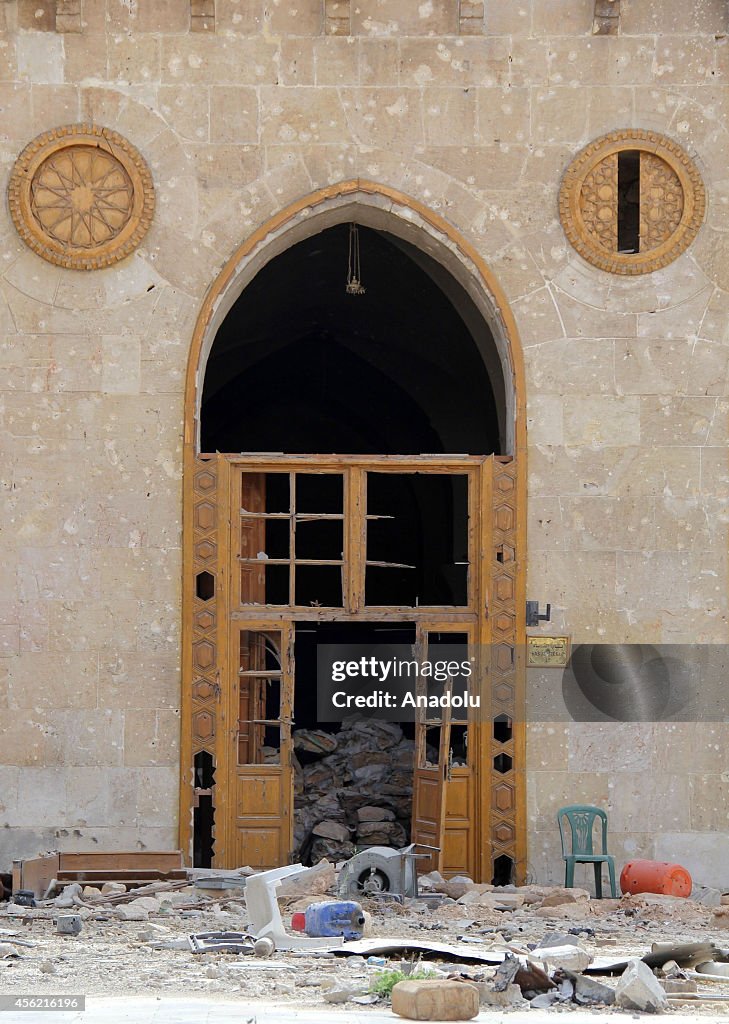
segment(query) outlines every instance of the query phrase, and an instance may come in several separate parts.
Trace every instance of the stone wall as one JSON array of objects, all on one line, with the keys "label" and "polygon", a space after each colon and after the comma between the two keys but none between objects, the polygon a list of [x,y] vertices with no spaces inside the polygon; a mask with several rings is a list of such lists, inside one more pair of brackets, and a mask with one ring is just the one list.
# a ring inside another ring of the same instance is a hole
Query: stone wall
[{"label": "stone wall", "polygon": [[[4,586],[0,594],[1,683],[0,864],[43,848],[168,847],[176,845],[179,719],[181,441],[184,374],[194,320],[209,284],[242,240],[285,205],[332,182],[362,176],[403,191],[439,212],[479,249],[504,288],[517,320],[526,356],[529,413],[529,597],[552,602],[553,625],[580,640],[724,643],[727,637],[727,364],[729,357],[728,13],[724,0],[621,0],[619,35],[593,35],[594,0],[520,0],[515,3],[395,0],[218,0],[212,5],[180,0],[4,0],[0,5],[0,157],[3,193],[16,155],[36,134],[61,124],[90,119],[122,132],[149,161],[158,195],[155,219],[137,254],[106,270],[74,272],[45,263],[20,242],[5,207],[0,217],[0,328]],[[558,878],[561,869],[553,813],[561,803],[592,800],[609,808],[616,855],[680,856],[716,880],[716,832],[729,839],[724,732],[713,726],[541,724],[529,728],[529,869],[536,879]],[[557,196],[562,173],[577,150],[605,130],[631,126],[662,131],[683,145],[700,166],[708,196],[707,221],[690,249],[666,269],[636,279],[611,276],[589,266],[569,247],[557,217]]]}]

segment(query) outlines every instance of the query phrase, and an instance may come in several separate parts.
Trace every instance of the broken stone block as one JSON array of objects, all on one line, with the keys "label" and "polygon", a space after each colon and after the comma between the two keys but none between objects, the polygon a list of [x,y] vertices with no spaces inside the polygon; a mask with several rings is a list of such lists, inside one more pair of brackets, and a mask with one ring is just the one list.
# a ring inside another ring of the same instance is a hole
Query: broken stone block
[{"label": "broken stone block", "polygon": [[541,904],[542,907],[552,907],[561,905],[589,901],[590,895],[586,890],[571,888],[557,888],[542,899]]},{"label": "broken stone block", "polygon": [[529,1002],[530,1008],[535,1009],[549,1008],[561,998],[557,992],[545,992],[535,996]]},{"label": "broken stone block", "polygon": [[124,921],[146,921],[148,918],[148,911],[138,907],[135,908],[130,905],[121,905],[114,908],[114,916],[118,919]]},{"label": "broken stone block", "polygon": [[316,730],[298,729],[293,734],[293,745],[296,750],[301,750],[312,753],[316,753],[325,755],[330,754],[336,750],[338,745],[336,736],[323,730]]},{"label": "broken stone block", "polygon": [[126,886],[123,882],[111,881],[103,883],[101,890],[102,895],[108,895],[121,894],[126,892]]},{"label": "broken stone block", "polygon": [[561,991],[563,986],[570,985],[572,989],[571,998],[580,1005],[612,1005],[615,1001],[615,990],[609,986],[603,984],[585,975],[562,969],[561,971],[555,973],[555,978],[558,982]]},{"label": "broken stone block", "polygon": [[399,823],[392,821],[381,821],[377,822],[366,822],[360,823],[357,829],[357,842],[364,845],[378,845],[399,848],[406,845],[407,839],[405,831]]},{"label": "broken stone block", "polygon": [[398,982],[392,989],[392,1012],[410,1020],[448,1021],[471,1020],[479,1014],[479,990],[474,984],[452,980],[409,980]]},{"label": "broken stone block", "polygon": [[391,821],[395,821],[395,815],[393,811],[386,808],[366,805],[357,809],[357,817],[360,822],[368,822]]},{"label": "broken stone block", "polygon": [[[593,917],[592,903],[584,902],[563,904],[556,906],[541,906],[532,912],[538,917],[555,920],[576,921],[584,920]],[[595,901],[598,903],[606,901]]]},{"label": "broken stone block", "polygon": [[356,996],[366,994],[364,987],[360,984],[340,980],[335,983],[323,993],[323,997],[326,1002],[337,1004],[346,1003]]},{"label": "broken stone block", "polygon": [[330,839],[339,843],[347,842],[350,838],[350,833],[346,826],[334,821],[322,821],[315,826],[312,830],[313,834],[320,837]]},{"label": "broken stone block", "polygon": [[81,892],[82,894],[82,887],[79,883],[75,882],[65,886],[62,892],[54,900],[55,906],[62,908],[69,908],[82,905]]},{"label": "broken stone block", "polygon": [[82,921],[79,915],[75,914],[59,915],[56,924],[56,930],[57,934],[68,935],[79,935],[82,929]]},{"label": "broken stone block", "polygon": [[511,983],[501,991],[497,991],[487,983],[479,983],[478,987],[480,999],[480,1005],[490,1007],[502,1009],[511,1008],[527,1008],[531,1005],[523,996],[520,988],[517,984]]},{"label": "broken stone block", "polygon": [[145,910],[148,913],[160,913],[160,904],[159,900],[151,896],[146,896],[144,897],[140,897],[130,902],[127,906],[131,909]]},{"label": "broken stone block", "polygon": [[580,972],[586,969],[591,962],[592,958],[584,949],[575,945],[565,945],[562,946],[539,947],[533,950],[530,956],[547,970],[561,968],[576,972]]},{"label": "broken stone block", "polygon": [[668,1000],[665,991],[649,967],[640,960],[631,958],[626,969],[618,982],[615,992],[617,1006],[625,1009],[649,1012],[661,1012],[668,1008]]},{"label": "broken stone block", "polygon": [[441,891],[437,888],[445,882],[445,880],[441,874],[436,870],[419,876],[419,887],[421,891]]},{"label": "broken stone block", "polygon": [[667,994],[672,994],[695,993],[698,991],[698,986],[695,980],[687,978],[667,978],[660,981],[661,986]]},{"label": "broken stone block", "polygon": [[325,895],[336,883],[336,873],[334,865],[327,860],[322,860],[310,868],[306,868],[283,879],[277,890],[277,896],[308,895]]},{"label": "broken stone block", "polygon": [[441,881],[436,887],[436,890],[443,893],[452,899],[457,900],[474,888],[475,883],[470,877],[462,875],[456,875],[449,879]]},{"label": "broken stone block", "polygon": [[96,887],[86,885],[83,889],[81,894],[83,899],[91,897],[96,897],[101,895],[101,889]]},{"label": "broken stone block", "polygon": [[721,906],[714,910],[712,923],[715,928],[724,929],[729,929],[729,906]]}]

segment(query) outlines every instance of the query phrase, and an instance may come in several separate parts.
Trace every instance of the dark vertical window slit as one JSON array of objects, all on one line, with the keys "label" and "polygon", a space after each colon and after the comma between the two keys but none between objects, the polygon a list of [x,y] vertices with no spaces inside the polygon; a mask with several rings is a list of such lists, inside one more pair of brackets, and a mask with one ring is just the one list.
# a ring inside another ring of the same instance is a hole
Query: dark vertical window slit
[{"label": "dark vertical window slit", "polygon": [[617,222],[617,247],[619,252],[627,254],[639,252],[640,246],[640,151],[626,150],[618,153],[618,199]]}]

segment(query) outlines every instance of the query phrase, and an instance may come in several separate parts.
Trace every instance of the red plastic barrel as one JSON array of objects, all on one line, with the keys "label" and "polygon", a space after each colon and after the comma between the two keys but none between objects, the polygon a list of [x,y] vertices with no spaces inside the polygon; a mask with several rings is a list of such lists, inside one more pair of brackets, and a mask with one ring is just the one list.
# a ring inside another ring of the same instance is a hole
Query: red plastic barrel
[{"label": "red plastic barrel", "polygon": [[677,864],[642,859],[628,862],[621,871],[620,884],[622,894],[653,893],[681,897],[690,897],[692,889],[692,880],[688,870]]}]

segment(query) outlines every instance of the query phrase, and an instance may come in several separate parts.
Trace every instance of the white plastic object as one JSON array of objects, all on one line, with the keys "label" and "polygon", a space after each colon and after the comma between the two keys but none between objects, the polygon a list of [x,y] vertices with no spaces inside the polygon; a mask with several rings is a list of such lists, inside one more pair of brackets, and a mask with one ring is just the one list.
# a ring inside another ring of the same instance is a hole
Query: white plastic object
[{"label": "white plastic object", "polygon": [[277,950],[310,949],[330,949],[335,946],[343,944],[343,938],[312,938],[304,936],[291,936],[284,929],[276,896],[276,891],[283,879],[305,870],[302,864],[296,864],[273,869],[250,876],[244,889],[249,931],[258,939],[267,937],[272,939]]}]

